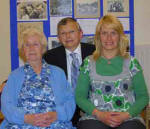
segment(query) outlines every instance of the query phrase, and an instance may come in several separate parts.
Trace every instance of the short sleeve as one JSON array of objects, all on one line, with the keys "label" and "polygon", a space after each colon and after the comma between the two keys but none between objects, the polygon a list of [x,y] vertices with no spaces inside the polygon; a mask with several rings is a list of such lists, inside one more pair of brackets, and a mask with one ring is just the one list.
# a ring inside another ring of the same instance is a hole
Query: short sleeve
[{"label": "short sleeve", "polygon": [[142,71],[142,67],[141,66],[139,63],[139,62],[135,57],[131,57],[129,67],[130,71],[133,77],[135,75],[140,71]]},{"label": "short sleeve", "polygon": [[86,57],[83,62],[80,68],[80,72],[85,73],[83,74],[88,74],[89,72],[89,64],[90,60],[89,57]]}]

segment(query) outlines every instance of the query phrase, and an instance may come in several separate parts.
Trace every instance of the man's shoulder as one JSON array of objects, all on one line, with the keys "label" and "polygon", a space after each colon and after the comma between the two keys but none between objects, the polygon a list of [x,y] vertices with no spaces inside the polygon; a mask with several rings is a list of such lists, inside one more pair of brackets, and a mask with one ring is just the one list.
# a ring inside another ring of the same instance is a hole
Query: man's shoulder
[{"label": "man's shoulder", "polygon": [[43,54],[43,57],[47,63],[51,64],[56,65],[56,62],[61,59],[63,58],[64,60],[65,54],[65,48],[62,46],[49,50],[47,50],[46,53]]},{"label": "man's shoulder", "polygon": [[47,50],[45,54],[52,53],[58,53],[59,52],[60,54],[61,51],[65,51],[65,50],[64,46],[60,46],[49,50]]},{"label": "man's shoulder", "polygon": [[87,43],[81,43],[81,50],[85,53],[87,53],[92,54],[95,50],[95,45]]},{"label": "man's shoulder", "polygon": [[94,44],[86,43],[81,43],[81,47],[86,48],[90,48],[95,49],[95,45]]}]

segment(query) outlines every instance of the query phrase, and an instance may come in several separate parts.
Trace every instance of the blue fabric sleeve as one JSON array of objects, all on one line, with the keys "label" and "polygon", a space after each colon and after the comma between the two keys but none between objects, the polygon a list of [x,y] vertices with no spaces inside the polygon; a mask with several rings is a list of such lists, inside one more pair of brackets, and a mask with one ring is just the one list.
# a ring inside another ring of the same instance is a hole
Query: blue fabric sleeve
[{"label": "blue fabric sleeve", "polygon": [[[25,111],[20,108],[17,107],[17,100],[19,99],[17,99],[23,79],[23,73],[22,76],[18,70],[14,72],[9,76],[9,77],[5,87],[4,87],[1,98],[2,106],[2,112],[7,120],[8,121],[11,123],[22,124],[24,123],[24,119]],[[18,75],[20,76],[15,76]]]},{"label": "blue fabric sleeve", "polygon": [[61,94],[64,94],[64,102],[59,104],[56,106],[56,110],[58,115],[58,120],[65,121],[70,121],[72,118],[75,111],[76,104],[75,103],[75,99],[73,95],[72,93],[71,95],[71,91],[67,88],[64,89],[67,89],[63,91],[65,92]]},{"label": "blue fabric sleeve", "polygon": [[56,85],[53,88],[55,94],[56,100],[55,99],[56,103],[56,108],[57,116],[58,120],[63,121],[70,121],[75,111],[75,107],[76,107],[75,101],[74,92],[73,92],[71,87],[66,79],[66,78],[65,74],[63,70],[58,68],[57,66],[55,70],[54,69],[54,74],[52,75],[54,80],[54,82],[52,82]]}]

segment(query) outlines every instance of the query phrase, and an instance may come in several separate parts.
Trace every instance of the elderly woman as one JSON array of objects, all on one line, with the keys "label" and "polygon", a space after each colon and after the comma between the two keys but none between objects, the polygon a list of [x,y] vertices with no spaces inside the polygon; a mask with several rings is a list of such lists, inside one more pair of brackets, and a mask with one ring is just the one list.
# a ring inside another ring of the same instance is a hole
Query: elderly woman
[{"label": "elderly woman", "polygon": [[25,65],[17,69],[11,73],[9,77],[5,87],[2,94],[2,111],[5,118],[0,127],[2,129],[73,129],[72,124],[70,121],[73,115],[75,108],[75,104],[74,97],[69,86],[64,73],[61,69],[57,67],[52,65],[48,65],[42,58],[42,54],[46,51],[46,39],[43,33],[37,30],[32,28],[33,29],[28,29],[23,32],[20,44],[19,45],[20,50],[26,61]]},{"label": "elderly woman", "polygon": [[128,40],[124,32],[123,27],[119,20],[115,17],[110,15],[106,15],[99,21],[96,28],[95,41],[96,48],[95,52],[84,60],[84,63],[80,70],[80,74],[78,80],[76,91],[76,99],[78,106],[86,112],[81,119],[78,126],[78,129],[95,129],[145,129],[142,118],[139,115],[143,109],[148,103],[149,97],[148,99],[148,94],[146,86],[143,75],[143,71],[136,58],[130,57],[127,51],[128,44]]}]

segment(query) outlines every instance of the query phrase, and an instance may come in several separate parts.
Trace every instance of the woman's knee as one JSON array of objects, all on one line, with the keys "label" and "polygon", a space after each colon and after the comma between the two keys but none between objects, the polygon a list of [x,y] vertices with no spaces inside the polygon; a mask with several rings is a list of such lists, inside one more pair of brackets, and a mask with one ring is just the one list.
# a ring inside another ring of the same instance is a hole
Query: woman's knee
[{"label": "woman's knee", "polygon": [[124,123],[120,125],[117,129],[146,129],[145,125],[138,120],[133,120],[125,122]]},{"label": "woman's knee", "polygon": [[103,123],[97,120],[91,120],[93,119],[89,120],[83,120],[79,122],[77,128],[80,129],[109,129],[109,127]]}]

